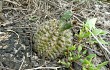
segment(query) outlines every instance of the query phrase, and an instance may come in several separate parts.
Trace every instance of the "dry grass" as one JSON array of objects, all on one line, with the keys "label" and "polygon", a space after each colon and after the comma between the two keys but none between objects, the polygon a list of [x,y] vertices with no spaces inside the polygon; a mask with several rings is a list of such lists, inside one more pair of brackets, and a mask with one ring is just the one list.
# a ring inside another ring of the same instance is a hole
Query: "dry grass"
[{"label": "dry grass", "polygon": [[[10,35],[9,38],[7,38],[10,42],[2,42],[2,44],[6,44],[7,43],[7,46],[11,46],[11,47],[3,48],[2,49],[3,45],[0,45],[0,51],[1,49],[0,58],[0,69],[14,70],[18,69],[21,70],[29,69],[30,70],[42,68],[45,70],[48,69],[53,69],[58,70],[56,69],[60,67],[54,63],[57,63],[54,61],[49,61],[43,60],[38,58],[34,52],[33,54],[32,47],[33,46],[32,39],[33,33],[34,33],[37,27],[36,26],[37,24],[41,24],[41,23],[50,19],[59,19],[62,13],[67,10],[71,10],[73,13],[71,20],[75,20],[80,24],[88,18],[90,18],[94,17],[98,18],[97,24],[97,27],[107,30],[109,32],[107,36],[106,36],[102,38],[106,38],[106,41],[110,41],[110,19],[109,21],[110,15],[110,4],[108,3],[104,4],[104,3],[93,0],[89,1],[89,0],[80,1],[80,2],[75,1],[67,2],[63,0],[4,0],[3,5],[3,11],[4,15],[9,22],[7,23],[9,24],[3,23],[5,27],[1,27],[1,31],[5,33],[7,33]],[[97,51],[101,53],[102,54],[104,54],[104,58],[102,58],[98,57],[94,60],[96,64],[98,63],[100,63],[96,60],[100,58],[100,62],[104,61],[102,60],[106,60],[110,61],[110,58],[108,54],[102,49],[100,50]],[[30,22],[29,19],[34,16],[37,17],[34,22]],[[96,47],[91,48],[96,51],[95,49],[97,49]],[[15,51],[9,51],[9,50],[13,49]],[[11,45],[11,42],[14,43],[14,45]],[[4,51],[7,50],[10,52],[8,52]],[[1,41],[3,39],[0,39],[0,43]],[[29,42],[27,42],[28,40],[29,38]],[[100,52],[104,51],[103,52],[103,53]],[[107,70],[107,68],[104,69]],[[13,38],[14,35],[14,40]],[[21,41],[24,40],[26,41]],[[4,37],[3,35],[2,37]],[[101,48],[97,48],[99,49]],[[30,44],[27,44],[28,43]]]}]

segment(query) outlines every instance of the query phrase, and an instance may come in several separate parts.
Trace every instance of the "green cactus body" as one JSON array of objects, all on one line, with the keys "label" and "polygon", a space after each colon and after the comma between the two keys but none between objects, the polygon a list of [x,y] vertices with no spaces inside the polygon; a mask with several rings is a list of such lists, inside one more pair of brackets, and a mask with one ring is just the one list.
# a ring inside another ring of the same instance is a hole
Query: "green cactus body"
[{"label": "green cactus body", "polygon": [[53,59],[59,56],[63,51],[64,50],[69,46],[73,45],[72,44],[71,41],[71,37],[72,35],[70,30],[60,31],[61,27],[60,29],[61,26],[59,21],[57,20],[49,20],[51,21],[47,21],[37,26],[38,27],[36,32],[34,36],[35,46],[34,44],[34,49],[38,54],[40,56],[45,57],[49,59]]}]

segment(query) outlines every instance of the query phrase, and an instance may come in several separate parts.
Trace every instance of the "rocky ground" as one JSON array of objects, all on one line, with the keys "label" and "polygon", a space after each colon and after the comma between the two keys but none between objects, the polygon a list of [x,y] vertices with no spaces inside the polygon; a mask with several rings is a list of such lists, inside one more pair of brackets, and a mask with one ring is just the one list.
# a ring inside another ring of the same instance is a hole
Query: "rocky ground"
[{"label": "rocky ground", "polygon": [[[108,34],[105,36],[104,37],[105,40],[109,42],[110,40],[110,3],[93,0],[89,1],[90,0],[79,1],[81,2],[76,1],[54,0],[4,0],[2,8],[2,12],[4,17],[5,17],[4,21],[0,21],[1,22],[0,25],[0,70],[34,70],[40,69],[38,70],[45,68],[43,67],[48,68],[43,70],[58,70],[56,69],[63,70],[67,70],[67,69],[56,64],[56,60],[54,61],[48,61],[40,59],[37,55],[32,49],[34,43],[33,42],[33,35],[35,32],[37,28],[36,26],[41,23],[50,19],[59,19],[64,11],[69,10],[73,12],[73,17],[72,15],[71,20],[77,20],[78,23],[81,24],[88,18],[96,17],[98,19],[96,25],[97,27],[102,29],[108,31]],[[110,62],[110,55],[108,54],[102,53],[100,52],[105,51],[102,49],[98,50],[97,48],[93,47],[92,50],[99,52],[105,56],[98,56],[98,57],[94,59],[94,63],[97,64],[102,62],[106,60]],[[103,70],[110,70],[110,63],[107,66],[102,69]],[[76,68],[78,68],[81,66],[77,64],[76,65],[75,70],[80,70]],[[110,45],[107,45],[108,50],[110,51]],[[90,51],[90,53],[95,53],[92,51]]]}]

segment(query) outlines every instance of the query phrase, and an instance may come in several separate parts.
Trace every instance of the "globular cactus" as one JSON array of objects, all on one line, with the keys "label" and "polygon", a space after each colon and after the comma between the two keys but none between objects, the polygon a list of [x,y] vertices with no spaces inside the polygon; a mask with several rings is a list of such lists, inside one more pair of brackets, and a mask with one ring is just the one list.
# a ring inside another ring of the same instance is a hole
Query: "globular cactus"
[{"label": "globular cactus", "polygon": [[50,20],[48,21],[47,21],[37,26],[37,30],[34,36],[35,46],[34,44],[34,49],[38,54],[38,55],[49,59],[53,59],[59,56],[59,54],[60,56],[62,52],[68,47],[72,45],[71,40],[71,35],[72,35],[70,30],[69,29],[64,31],[61,31],[61,23],[57,20]]}]

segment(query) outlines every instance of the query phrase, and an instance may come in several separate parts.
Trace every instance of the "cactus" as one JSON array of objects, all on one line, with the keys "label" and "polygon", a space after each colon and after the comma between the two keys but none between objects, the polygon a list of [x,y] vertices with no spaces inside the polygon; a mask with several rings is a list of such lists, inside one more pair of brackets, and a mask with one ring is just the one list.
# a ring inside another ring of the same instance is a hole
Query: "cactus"
[{"label": "cactus", "polygon": [[41,56],[49,59],[53,59],[59,56],[59,54],[60,56],[62,52],[69,46],[71,46],[72,42],[71,44],[71,35],[72,35],[70,30],[61,31],[61,26],[59,21],[57,20],[50,20],[48,21],[47,21],[37,26],[38,27],[36,32],[34,36],[35,46],[34,44],[34,49],[38,54],[38,56]]}]

